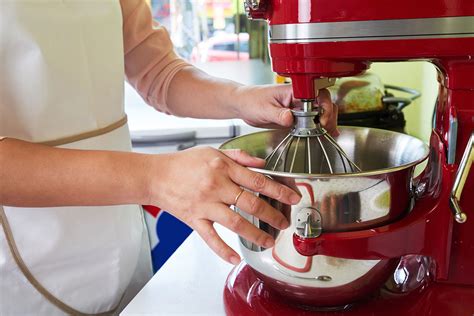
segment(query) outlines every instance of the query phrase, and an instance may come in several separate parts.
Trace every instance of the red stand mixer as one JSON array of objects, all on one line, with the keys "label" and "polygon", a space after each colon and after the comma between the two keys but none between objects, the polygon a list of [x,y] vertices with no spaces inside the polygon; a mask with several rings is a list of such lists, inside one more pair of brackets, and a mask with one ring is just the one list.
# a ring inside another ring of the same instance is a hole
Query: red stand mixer
[{"label": "red stand mixer", "polygon": [[[333,84],[334,78],[358,75],[367,70],[372,62],[423,60],[432,62],[438,69],[439,93],[436,108],[435,125],[431,136],[427,168],[410,185],[417,188],[414,194],[418,197],[411,211],[385,224],[360,230],[324,232],[315,237],[303,237],[295,233],[292,244],[298,253],[309,258],[319,255],[356,260],[379,260],[389,263],[381,267],[388,272],[376,275],[383,281],[374,284],[383,284],[347,305],[331,304],[331,299],[324,306],[295,302],[276,291],[281,284],[269,280],[243,262],[229,274],[224,293],[225,308],[228,315],[464,315],[474,316],[474,173],[469,171],[474,155],[474,2],[459,0],[446,1],[432,0],[386,2],[373,0],[359,1],[337,0],[246,0],[246,6],[249,16],[255,19],[266,19],[269,24],[270,52],[274,71],[280,75],[291,78],[295,97],[310,105],[316,101],[318,90]],[[296,296],[304,288],[293,287]],[[353,292],[359,291],[359,287],[354,285]]]}]

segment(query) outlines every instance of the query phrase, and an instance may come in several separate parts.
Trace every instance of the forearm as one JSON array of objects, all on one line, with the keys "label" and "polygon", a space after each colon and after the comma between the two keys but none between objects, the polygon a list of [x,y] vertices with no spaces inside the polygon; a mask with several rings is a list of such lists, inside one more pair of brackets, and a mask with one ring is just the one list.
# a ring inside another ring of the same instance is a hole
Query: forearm
[{"label": "forearm", "polygon": [[180,70],[173,78],[169,85],[167,99],[168,108],[172,115],[198,118],[225,119],[238,118],[238,110],[236,97],[238,89],[242,89],[242,85],[233,81],[213,77],[194,67],[189,66]]},{"label": "forearm", "polygon": [[151,156],[132,153],[62,149],[49,147],[12,139],[6,139],[0,142],[0,205],[25,207],[110,205],[127,204],[143,204],[148,203]]}]

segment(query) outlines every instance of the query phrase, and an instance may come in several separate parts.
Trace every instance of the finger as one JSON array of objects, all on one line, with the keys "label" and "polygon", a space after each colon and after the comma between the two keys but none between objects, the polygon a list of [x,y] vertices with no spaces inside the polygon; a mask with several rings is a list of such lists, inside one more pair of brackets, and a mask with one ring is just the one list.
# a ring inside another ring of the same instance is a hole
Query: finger
[{"label": "finger", "polygon": [[239,255],[220,238],[212,224],[210,220],[200,219],[194,226],[195,230],[212,250],[220,257],[226,261],[234,265],[238,264],[241,260]]},{"label": "finger", "polygon": [[280,85],[275,85],[274,88],[276,92],[276,98],[280,105],[287,108],[291,106],[293,99],[294,101],[293,94],[293,89],[291,84],[278,84]]},{"label": "finger", "polygon": [[215,204],[216,211],[211,215],[209,219],[214,221],[220,224],[241,236],[249,241],[258,245],[265,248],[269,248],[273,247],[274,243],[274,239],[267,233],[259,229],[248,221],[243,217],[226,206],[222,204]]},{"label": "finger", "polygon": [[[279,211],[272,207],[267,203],[257,196],[247,191],[243,191],[235,205],[236,206],[247,213],[252,215],[267,223],[276,228],[281,230],[286,229],[289,225],[289,223],[285,216]],[[230,203],[225,204],[232,204],[236,202],[234,200]],[[236,194],[240,194],[240,190],[239,192]]]},{"label": "finger", "polygon": [[291,106],[293,97],[293,90],[291,85],[287,84],[283,85],[274,85],[267,87],[270,94],[265,104],[262,108],[263,113],[268,125],[275,124],[279,127],[288,127],[292,125],[293,121],[293,116],[291,112],[288,108]]},{"label": "finger", "polygon": [[323,109],[320,119],[321,124],[323,124],[325,128],[329,120],[332,116],[334,109],[329,92],[327,89],[322,89],[321,91],[320,89],[317,99],[318,106]]},{"label": "finger", "polygon": [[335,137],[339,135],[339,131],[337,129],[337,119],[338,107],[336,104],[332,104],[333,109],[330,115],[323,118],[321,122],[325,128],[331,136]]},{"label": "finger", "polygon": [[337,120],[338,108],[336,104],[332,103],[331,97],[329,92],[326,88],[319,91],[318,100],[318,105],[323,109],[323,113],[320,119],[320,121],[323,126],[332,136],[338,136],[337,125]]},{"label": "finger", "polygon": [[268,122],[267,125],[275,124],[277,126],[282,127],[288,127],[292,125],[294,120],[293,115],[289,109],[284,107],[280,105],[274,105],[269,102],[266,106],[262,106],[261,111],[263,111],[264,120]]},{"label": "finger", "polygon": [[[289,126],[273,123],[259,123],[254,125],[260,128],[269,129],[281,129]],[[290,115],[292,115],[291,117],[292,121],[294,119],[293,114]],[[289,124],[292,125],[293,125],[293,123]]]},{"label": "finger", "polygon": [[257,94],[251,112],[253,113],[252,118],[245,119],[252,122],[260,127],[273,125],[277,127],[288,127],[292,125],[293,121],[293,116],[289,108],[291,104],[293,94],[291,85],[265,85],[267,86],[254,87],[253,91],[258,91],[258,97]]},{"label": "finger", "polygon": [[318,94],[317,99],[318,104],[322,105],[323,104],[332,104],[332,101],[330,93],[328,89],[321,89]]},{"label": "finger", "polygon": [[229,169],[229,177],[237,184],[247,188],[255,192],[257,192],[286,204],[297,204],[301,198],[295,191],[259,173],[250,170],[244,167],[234,164]]},{"label": "finger", "polygon": [[248,153],[240,149],[233,149],[229,150],[226,150],[222,151],[225,155],[241,165],[249,167],[254,167],[261,168],[265,166],[265,160],[260,158],[249,155]]}]

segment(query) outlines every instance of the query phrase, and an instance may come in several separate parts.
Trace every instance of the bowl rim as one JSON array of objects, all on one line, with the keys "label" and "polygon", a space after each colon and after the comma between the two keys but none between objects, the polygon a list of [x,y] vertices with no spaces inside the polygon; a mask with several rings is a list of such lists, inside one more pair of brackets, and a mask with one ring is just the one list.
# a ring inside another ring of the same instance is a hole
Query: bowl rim
[{"label": "bowl rim", "polygon": [[[421,163],[427,159],[429,155],[429,149],[428,145],[418,138],[407,134],[384,129],[368,127],[352,126],[345,126],[341,125],[337,127],[342,130],[353,129],[364,129],[377,130],[391,134],[401,135],[405,137],[409,137],[419,141],[420,145],[422,145],[424,150],[422,157],[414,161],[404,164],[398,166],[361,172],[328,174],[302,173],[293,173],[263,169],[259,168],[249,167],[250,170],[271,176],[297,179],[320,178],[333,178],[360,177],[373,176],[396,172],[413,167]],[[266,133],[280,130],[278,129],[266,129],[264,130],[234,137],[224,142],[219,146],[219,150],[223,150],[222,147],[229,143],[238,139],[257,134]]]}]

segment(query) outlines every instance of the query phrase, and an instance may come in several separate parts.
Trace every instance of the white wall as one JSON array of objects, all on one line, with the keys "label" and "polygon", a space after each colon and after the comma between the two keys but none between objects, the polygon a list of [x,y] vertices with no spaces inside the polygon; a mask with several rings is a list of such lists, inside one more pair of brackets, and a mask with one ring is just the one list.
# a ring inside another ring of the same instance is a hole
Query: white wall
[{"label": "white wall", "polygon": [[407,122],[406,129],[407,133],[428,142],[431,131],[432,115],[437,95],[438,86],[436,68],[431,64],[427,62],[397,62],[393,63],[376,63],[372,65],[370,71],[379,75],[384,83],[417,89],[422,93],[421,97],[404,109],[405,118]]}]

